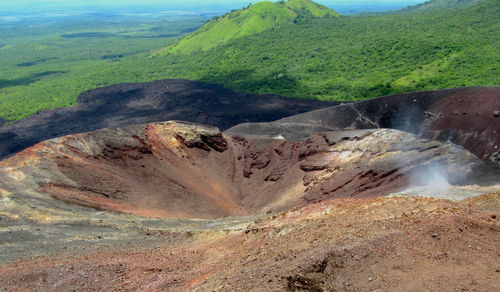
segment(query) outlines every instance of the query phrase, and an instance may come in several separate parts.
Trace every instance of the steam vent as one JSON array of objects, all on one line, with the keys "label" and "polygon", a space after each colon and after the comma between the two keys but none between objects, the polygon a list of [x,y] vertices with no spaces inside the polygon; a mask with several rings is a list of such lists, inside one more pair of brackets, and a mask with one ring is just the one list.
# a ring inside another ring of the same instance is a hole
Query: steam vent
[{"label": "steam vent", "polygon": [[[40,142],[0,161],[0,253],[0,287],[22,286],[28,290],[41,286],[51,290],[83,289],[112,290],[149,290],[250,291],[258,284],[270,291],[349,291],[372,291],[379,287],[390,287],[390,291],[406,291],[420,282],[404,275],[419,273],[421,279],[429,279],[430,290],[440,290],[444,284],[459,288],[472,278],[490,291],[496,290],[496,259],[499,236],[500,166],[498,160],[500,118],[493,113],[500,105],[499,88],[485,87],[401,94],[366,101],[331,106],[269,122],[237,124],[223,132],[217,127],[182,121],[155,122],[72,134]],[[55,281],[60,273],[65,273],[64,279]],[[357,281],[360,277],[372,280]]]}]

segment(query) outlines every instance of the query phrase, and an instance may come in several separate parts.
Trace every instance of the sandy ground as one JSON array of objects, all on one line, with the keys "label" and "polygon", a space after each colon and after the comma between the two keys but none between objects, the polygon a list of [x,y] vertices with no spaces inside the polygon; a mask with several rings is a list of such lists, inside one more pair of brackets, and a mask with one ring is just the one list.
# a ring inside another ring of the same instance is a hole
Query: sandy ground
[{"label": "sandy ground", "polygon": [[499,279],[500,227],[498,218],[500,192],[458,202],[428,198],[400,197],[369,199],[343,199],[323,202],[258,219],[243,230],[211,230],[182,232],[177,234],[150,234],[158,241],[155,247],[137,244],[134,248],[93,248],[71,255],[67,253],[23,259],[0,266],[0,290],[5,291],[222,291],[498,291],[500,287]]}]

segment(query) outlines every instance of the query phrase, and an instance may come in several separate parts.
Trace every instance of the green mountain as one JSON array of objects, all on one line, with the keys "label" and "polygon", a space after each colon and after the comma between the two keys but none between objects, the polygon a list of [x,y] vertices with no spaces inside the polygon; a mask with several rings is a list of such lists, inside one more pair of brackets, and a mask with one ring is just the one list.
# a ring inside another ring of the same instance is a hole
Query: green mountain
[{"label": "green mountain", "polygon": [[407,7],[401,11],[405,11],[428,10],[441,9],[445,9],[462,7],[467,6],[472,6],[481,2],[485,0],[431,0],[417,5]]},{"label": "green mountain", "polygon": [[259,33],[279,26],[287,23],[291,23],[300,18],[314,18],[335,17],[340,15],[327,7],[316,3],[310,0],[290,0],[276,3],[266,1],[253,4],[242,10],[236,10],[215,19],[205,24],[198,30],[182,39],[175,44],[159,51],[155,54],[163,55],[167,54],[190,53],[207,50],[227,43],[233,40],[246,36]]},{"label": "green mountain", "polygon": [[173,55],[155,58],[164,63],[168,75],[220,84],[233,89],[253,93],[272,93],[290,97],[311,98],[326,100],[356,100],[401,92],[470,86],[499,86],[500,50],[500,12],[497,0],[484,0],[470,6],[466,5],[452,9],[420,10],[404,13],[311,19],[304,22],[285,24],[278,28],[236,39],[222,46],[188,55]]},{"label": "green mountain", "polygon": [[323,5],[317,3],[310,0],[289,0],[287,1],[283,1],[278,3],[279,5],[283,5],[287,7],[297,14],[298,16],[307,17],[323,18],[326,17],[336,17],[340,15],[337,12]]}]

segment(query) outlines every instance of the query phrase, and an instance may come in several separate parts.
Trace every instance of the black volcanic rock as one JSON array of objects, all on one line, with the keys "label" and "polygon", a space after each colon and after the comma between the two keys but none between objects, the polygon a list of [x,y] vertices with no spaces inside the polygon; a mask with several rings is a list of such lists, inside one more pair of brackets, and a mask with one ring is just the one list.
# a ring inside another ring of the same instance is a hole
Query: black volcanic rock
[{"label": "black volcanic rock", "polygon": [[498,162],[498,155],[500,148],[500,118],[496,118],[493,111],[500,107],[500,87],[471,87],[465,88],[404,93],[321,109],[289,117],[270,123],[245,123],[229,129],[225,132],[230,135],[239,135],[257,138],[266,138],[279,136],[289,140],[303,140],[313,133],[320,131],[327,131],[384,128],[392,128],[415,134],[425,138],[449,141],[464,147],[482,159]]},{"label": "black volcanic rock", "polygon": [[338,104],[334,102],[324,102],[312,100],[283,98],[278,96],[238,93],[220,86],[193,81],[183,80],[162,80],[149,83],[133,83],[121,84],[100,88],[83,93],[78,99],[78,106],[67,108],[45,111],[14,123],[0,127],[0,159],[47,139],[105,128],[114,128],[137,124],[143,124],[171,120],[179,120],[204,124],[218,127],[223,130],[238,124],[246,122],[266,122],[305,112]]}]

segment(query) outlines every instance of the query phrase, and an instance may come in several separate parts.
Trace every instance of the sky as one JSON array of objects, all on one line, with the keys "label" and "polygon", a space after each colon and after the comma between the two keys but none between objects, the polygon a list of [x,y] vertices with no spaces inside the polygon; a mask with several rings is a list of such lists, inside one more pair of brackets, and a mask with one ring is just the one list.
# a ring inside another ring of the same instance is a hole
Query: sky
[{"label": "sky", "polygon": [[[202,4],[228,4],[239,3],[246,4],[259,1],[237,0],[1,0],[0,7],[4,5],[8,6],[21,5],[30,5],[44,3],[57,3],[62,5],[66,4],[75,5],[119,5],[142,4],[189,4],[193,5]],[[344,4],[351,3],[353,4],[358,3],[376,4],[393,3],[402,3],[406,2],[410,4],[417,2],[423,2],[425,1],[411,0],[334,0],[316,0],[316,2],[329,5],[340,3]]]},{"label": "sky", "polygon": [[[222,11],[241,8],[251,3],[259,2],[261,0],[0,0],[0,14],[2,14],[2,9],[6,10],[13,10],[27,12],[46,9],[70,9],[76,7],[80,8],[99,7],[117,7],[124,8],[136,6],[147,7],[160,6],[164,9],[179,9],[198,10],[216,9]],[[425,2],[425,0],[314,0],[317,2],[328,6],[342,13],[369,11],[380,11],[401,8],[407,6]]]}]

